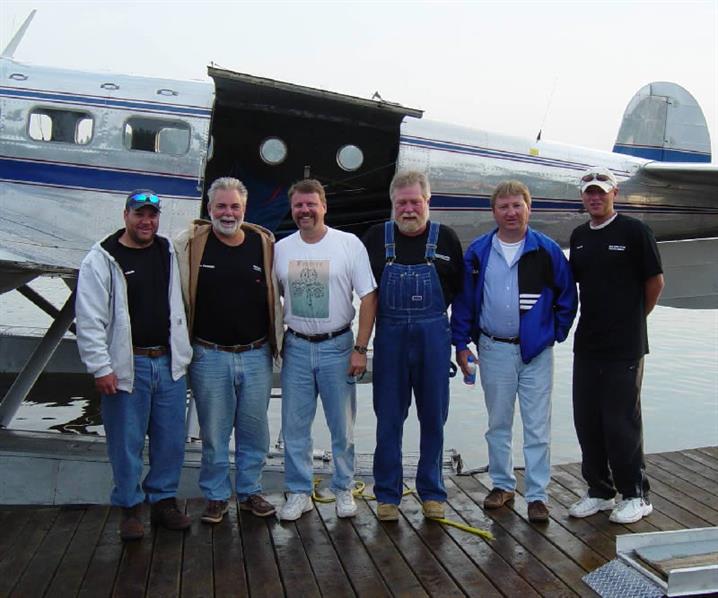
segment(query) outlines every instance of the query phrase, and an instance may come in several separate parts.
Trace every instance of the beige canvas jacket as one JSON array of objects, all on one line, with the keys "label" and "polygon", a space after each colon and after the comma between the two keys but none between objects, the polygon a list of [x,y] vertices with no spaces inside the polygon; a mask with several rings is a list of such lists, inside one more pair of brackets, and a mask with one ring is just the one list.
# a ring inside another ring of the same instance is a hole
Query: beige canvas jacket
[{"label": "beige canvas jacket", "polygon": [[[199,267],[209,233],[212,227],[211,222],[201,219],[197,219],[190,225],[189,229],[183,232],[175,239],[174,244],[179,264],[182,293],[187,313],[188,326],[191,338],[193,329],[196,301]],[[259,234],[262,242],[263,254],[263,264],[268,292],[267,299],[270,325],[269,338],[273,356],[277,358],[282,339],[283,329],[282,307],[280,301],[277,282],[273,272],[274,238],[273,234],[265,228],[255,224],[244,222],[241,226],[243,230],[250,230]]]}]

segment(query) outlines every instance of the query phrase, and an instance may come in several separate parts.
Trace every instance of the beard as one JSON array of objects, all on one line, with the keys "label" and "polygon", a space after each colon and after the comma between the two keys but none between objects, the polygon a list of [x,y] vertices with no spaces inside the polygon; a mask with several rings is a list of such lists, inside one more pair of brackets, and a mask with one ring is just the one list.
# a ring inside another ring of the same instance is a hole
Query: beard
[{"label": "beard", "polygon": [[406,220],[400,219],[395,221],[400,232],[408,235],[416,234],[424,228],[429,220],[429,212],[427,211],[425,215],[422,216],[417,214],[415,218]]},{"label": "beard", "polygon": [[217,234],[225,236],[232,236],[236,234],[239,230],[244,219],[238,219],[234,221],[234,223],[228,225],[222,222],[221,218],[216,218],[210,215],[211,220],[213,229]]}]

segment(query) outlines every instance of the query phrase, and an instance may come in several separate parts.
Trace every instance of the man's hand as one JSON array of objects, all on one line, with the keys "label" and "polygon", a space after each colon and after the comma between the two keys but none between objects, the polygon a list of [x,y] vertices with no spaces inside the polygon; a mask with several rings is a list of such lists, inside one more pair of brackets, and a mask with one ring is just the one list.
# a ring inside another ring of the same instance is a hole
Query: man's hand
[{"label": "man's hand", "polygon": [[361,354],[356,351],[352,351],[350,358],[350,366],[348,372],[349,376],[357,377],[362,375],[366,371],[367,363],[367,354]]},{"label": "man's hand", "polygon": [[474,361],[478,366],[478,358],[468,349],[464,349],[464,350],[456,352],[456,359],[459,366],[464,376],[468,376],[470,375],[468,359],[469,355],[473,355]]},{"label": "man's hand", "polygon": [[95,387],[98,392],[105,395],[112,395],[117,393],[117,384],[118,382],[116,374],[114,372],[107,375],[95,378]]}]

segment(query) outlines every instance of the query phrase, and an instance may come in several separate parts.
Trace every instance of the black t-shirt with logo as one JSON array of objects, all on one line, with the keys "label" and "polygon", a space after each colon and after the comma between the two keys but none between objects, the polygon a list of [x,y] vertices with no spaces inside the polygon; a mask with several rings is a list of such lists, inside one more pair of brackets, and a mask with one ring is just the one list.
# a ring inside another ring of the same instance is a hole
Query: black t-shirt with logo
[{"label": "black t-shirt with logo", "polygon": [[194,325],[194,335],[204,340],[227,346],[250,343],[267,336],[269,328],[269,316],[267,300],[267,288],[261,238],[255,231],[245,230],[244,242],[238,246],[229,246],[219,240],[212,230],[208,236],[199,269]]},{"label": "black t-shirt with logo", "polygon": [[132,248],[122,245],[119,241],[124,229],[112,235],[102,246],[115,258],[124,273],[127,284],[127,295],[133,345],[138,347],[169,346],[169,326],[170,320],[169,295],[170,258],[168,240],[156,236],[151,246],[144,248]]},{"label": "black t-shirt with logo", "polygon": [[[463,284],[463,253],[460,242],[455,232],[450,228],[444,225],[440,225],[437,243],[436,256],[434,263],[441,283],[444,300],[447,308],[461,289]],[[425,254],[429,231],[429,223],[422,234],[413,237],[401,234],[395,223],[394,228],[396,263],[406,265],[414,265],[425,263]],[[381,285],[381,277],[386,263],[385,252],[384,223],[373,226],[367,231],[362,240],[367,249],[372,270],[378,285]]]},{"label": "black t-shirt with logo", "polygon": [[619,214],[612,222],[603,228],[591,229],[588,222],[573,231],[570,242],[570,262],[574,277],[579,286],[580,298],[580,316],[574,339],[574,352],[586,356],[595,356],[611,360],[630,360],[639,359],[648,352],[648,343],[645,310],[645,283],[648,278],[662,273],[661,260],[653,233],[648,226],[633,218]]}]

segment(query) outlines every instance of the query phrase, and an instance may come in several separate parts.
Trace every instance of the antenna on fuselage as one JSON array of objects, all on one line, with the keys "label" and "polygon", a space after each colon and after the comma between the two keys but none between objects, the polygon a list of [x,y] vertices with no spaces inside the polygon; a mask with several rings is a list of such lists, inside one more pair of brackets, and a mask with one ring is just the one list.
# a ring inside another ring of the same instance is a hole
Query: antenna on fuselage
[{"label": "antenna on fuselage", "polygon": [[1,54],[0,57],[5,58],[13,58],[14,54],[31,22],[36,13],[36,9],[33,9]]},{"label": "antenna on fuselage", "polygon": [[542,133],[552,101],[555,90],[557,85],[558,77],[555,77],[551,92],[549,97],[544,115],[541,123],[540,128],[536,137],[536,142],[541,140]]}]

